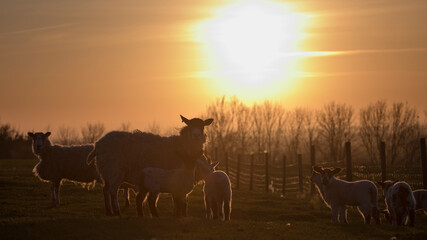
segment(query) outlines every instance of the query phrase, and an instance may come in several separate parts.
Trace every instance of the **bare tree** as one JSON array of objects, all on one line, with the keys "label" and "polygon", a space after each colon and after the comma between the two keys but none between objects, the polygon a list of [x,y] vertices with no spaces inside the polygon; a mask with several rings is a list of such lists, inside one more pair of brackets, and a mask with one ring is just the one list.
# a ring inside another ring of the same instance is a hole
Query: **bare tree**
[{"label": "bare tree", "polygon": [[93,143],[100,138],[105,131],[105,127],[103,123],[98,122],[96,123],[87,123],[87,125],[81,128],[82,141],[81,142],[85,144],[89,143]]},{"label": "bare tree", "polygon": [[287,123],[286,132],[286,141],[288,149],[292,155],[293,159],[296,160],[299,153],[301,153],[301,143],[304,132],[304,122],[306,118],[306,112],[301,108],[295,108],[293,111],[289,112],[288,125]]},{"label": "bare tree", "polygon": [[371,164],[378,163],[380,155],[380,143],[385,140],[390,127],[387,114],[387,103],[384,101],[377,101],[379,102],[369,104],[366,108],[361,108],[359,118],[360,116],[359,134],[361,141],[367,152],[369,156]]},{"label": "bare tree", "polygon": [[239,150],[237,150],[241,153],[244,153],[247,147],[248,136],[250,128],[250,109],[245,104],[240,101],[235,97],[234,96],[231,100],[231,106],[232,114],[235,116],[236,134],[238,138],[239,142]]},{"label": "bare tree", "polygon": [[121,131],[130,131],[131,125],[131,123],[129,122],[122,122],[118,130]]},{"label": "bare tree", "polygon": [[352,126],[353,122],[353,108],[344,104],[336,104],[335,102],[331,102],[323,107],[322,109],[317,112],[317,122],[319,126],[319,135],[320,139],[327,144],[329,155],[333,162],[343,159],[344,155],[343,147],[345,141],[351,140],[353,136]]},{"label": "bare tree", "polygon": [[254,103],[251,110],[251,122],[252,120],[251,129],[251,133],[256,143],[257,151],[260,152],[264,150],[264,142],[263,140],[265,135],[263,129],[264,125],[263,118],[262,110],[262,106],[257,104],[258,103]]},{"label": "bare tree", "polygon": [[161,128],[159,124],[155,121],[154,121],[147,126],[147,131],[154,134],[160,135],[161,131]]},{"label": "bare tree", "polygon": [[58,127],[58,133],[57,131],[55,142],[62,145],[69,145],[76,144],[80,143],[79,136],[75,128],[70,127],[63,125]]},{"label": "bare tree", "polygon": [[229,102],[227,102],[225,96],[221,97],[223,98],[218,98],[214,103],[208,106],[207,115],[214,118],[213,124],[211,124],[207,131],[210,138],[211,143],[213,143],[212,148],[219,147],[222,152],[224,153],[232,149],[233,145],[232,137],[234,117]]},{"label": "bare tree", "polygon": [[414,131],[418,126],[417,111],[406,103],[398,102],[393,104],[389,117],[390,119],[390,131],[388,139],[390,144],[389,153],[391,164],[394,164],[397,159],[399,155],[404,149],[404,147],[411,137],[413,137]]}]

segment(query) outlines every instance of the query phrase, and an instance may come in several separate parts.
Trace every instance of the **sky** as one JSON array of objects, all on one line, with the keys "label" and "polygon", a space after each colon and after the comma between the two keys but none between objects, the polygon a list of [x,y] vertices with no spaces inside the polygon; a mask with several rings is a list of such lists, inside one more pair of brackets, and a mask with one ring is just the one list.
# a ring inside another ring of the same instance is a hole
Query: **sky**
[{"label": "sky", "polygon": [[40,0],[36,1],[2,0],[0,4],[0,117],[0,123],[8,122],[22,131],[43,131],[48,128],[54,132],[58,126],[80,127],[89,122],[103,122],[108,129],[118,128],[122,123],[131,123],[132,128],[143,128],[154,122],[162,127],[181,126],[179,114],[190,118],[203,114],[210,103],[224,95],[235,95],[247,104],[268,99],[278,101],[286,106],[318,107],[333,101],[347,103],[357,108],[379,100],[407,102],[421,111],[427,110],[427,27],[427,1],[385,0],[355,1],[329,0],[276,1],[250,0],[245,1],[197,0],[166,1],[162,0],[126,0],[122,1],[102,0],[85,1],[81,0]]}]

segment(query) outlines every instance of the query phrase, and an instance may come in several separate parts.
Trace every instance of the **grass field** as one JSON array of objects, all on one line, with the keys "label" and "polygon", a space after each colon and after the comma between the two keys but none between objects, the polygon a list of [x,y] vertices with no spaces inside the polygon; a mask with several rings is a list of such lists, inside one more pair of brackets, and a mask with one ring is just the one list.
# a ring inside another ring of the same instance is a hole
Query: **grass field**
[{"label": "grass field", "polygon": [[[31,172],[36,162],[30,159],[20,160],[1,159],[0,164],[0,239],[7,239],[365,239],[389,239],[395,236],[399,239],[427,239],[427,216],[417,211],[415,228],[403,227],[394,227],[385,223],[380,226],[371,225],[365,226],[362,222],[362,218],[354,208],[349,209],[349,225],[334,225],[330,223],[330,210],[317,198],[310,200],[309,195],[289,195],[282,197],[277,194],[233,190],[232,221],[223,223],[205,220],[201,186],[197,186],[189,198],[189,217],[180,219],[173,218],[171,201],[168,196],[163,196],[159,202],[159,210],[160,218],[154,219],[147,217],[143,219],[137,218],[133,194],[130,209],[122,209],[123,219],[104,216],[103,198],[100,185],[90,190],[84,189],[80,186],[66,181],[61,190],[61,203],[59,207],[49,209],[50,201],[49,184],[39,181]],[[122,207],[125,204],[120,197]]]}]

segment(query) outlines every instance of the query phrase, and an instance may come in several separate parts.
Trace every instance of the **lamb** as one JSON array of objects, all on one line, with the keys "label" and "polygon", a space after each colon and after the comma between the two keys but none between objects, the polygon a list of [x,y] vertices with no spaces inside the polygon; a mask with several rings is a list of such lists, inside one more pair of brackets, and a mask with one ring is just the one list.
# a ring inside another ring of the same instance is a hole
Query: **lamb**
[{"label": "lamb", "polygon": [[348,224],[346,213],[346,206],[356,206],[364,219],[364,224],[369,224],[371,220],[371,217],[374,218],[376,224],[380,224],[377,196],[378,189],[372,181],[364,180],[352,182],[336,179],[335,175],[341,171],[341,168],[330,169],[319,167],[313,167],[313,172],[310,180],[314,183],[326,205],[331,208],[332,218],[332,223],[344,223]]},{"label": "lamb", "polygon": [[400,182],[397,180],[393,182],[389,180],[382,182],[378,181],[377,183],[382,187],[384,195],[387,208],[390,215],[389,218],[393,226],[397,226],[406,225],[409,221],[409,226],[414,226],[415,222],[415,212],[416,202],[411,187],[405,182]]},{"label": "lamb", "polygon": [[118,188],[123,181],[135,185],[140,185],[140,171],[145,168],[149,167],[169,170],[179,168],[183,164],[190,168],[198,158],[202,156],[203,152],[203,148],[206,138],[204,131],[204,127],[210,125],[213,121],[213,119],[204,120],[197,118],[189,120],[181,115],[182,120],[186,125],[177,136],[163,137],[149,133],[138,131],[131,132],[119,131],[113,131],[108,133],[96,142],[93,151],[87,156],[89,165],[96,156],[96,164],[104,184],[104,199],[106,215],[111,216],[121,216],[117,198],[117,192]]},{"label": "lamb", "polygon": [[137,205],[137,214],[142,217],[143,215],[142,205],[148,192],[148,200],[151,213],[153,217],[158,217],[157,206],[158,195],[161,193],[171,193],[174,204],[174,214],[176,217],[187,216],[187,196],[193,189],[195,185],[195,165],[189,166],[184,165],[180,168],[171,170],[167,170],[158,168],[148,167],[141,170],[139,189],[140,190],[136,197]]},{"label": "lamb", "polygon": [[204,199],[206,215],[206,219],[216,219],[228,221],[230,220],[232,197],[232,193],[231,184],[230,180],[228,176],[225,172],[215,170],[215,168],[218,164],[218,162],[211,164],[202,162],[200,167],[196,170],[200,170],[200,175],[205,184],[203,189],[204,193]]},{"label": "lamb", "polygon": [[421,210],[425,212],[423,213],[427,215],[427,190],[417,190],[412,192],[416,201],[416,206],[415,210]]},{"label": "lamb", "polygon": [[[40,132],[34,133],[28,131],[28,136],[32,138],[33,143],[32,148],[34,154],[39,160],[38,164],[34,167],[33,172],[41,181],[51,182],[51,206],[56,207],[60,202],[59,197],[60,187],[63,179],[81,184],[83,185],[95,183],[96,181],[100,182],[101,180],[94,164],[87,165],[86,162],[87,155],[93,150],[93,145],[64,146],[56,145],[52,145],[49,139],[51,132],[44,133]],[[126,206],[129,207],[129,188],[135,188],[131,186],[120,186],[124,191]]]}]

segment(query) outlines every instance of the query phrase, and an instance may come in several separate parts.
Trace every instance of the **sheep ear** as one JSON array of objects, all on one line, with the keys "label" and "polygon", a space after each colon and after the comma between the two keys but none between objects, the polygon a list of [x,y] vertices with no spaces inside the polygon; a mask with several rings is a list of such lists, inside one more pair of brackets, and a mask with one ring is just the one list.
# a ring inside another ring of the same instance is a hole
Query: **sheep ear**
[{"label": "sheep ear", "polygon": [[208,126],[209,125],[213,122],[213,119],[211,118],[204,120],[204,126]]},{"label": "sheep ear", "polygon": [[29,137],[34,138],[35,137],[34,133],[30,132],[27,133]]},{"label": "sheep ear", "polygon": [[314,172],[321,174],[323,173],[323,168],[322,167],[314,166],[312,168]]},{"label": "sheep ear", "polygon": [[341,172],[343,170],[340,168],[336,168],[331,172],[333,176],[334,175],[335,175]]},{"label": "sheep ear", "polygon": [[395,180],[394,182],[393,180],[393,185],[398,182],[399,182],[399,180]]},{"label": "sheep ear", "polygon": [[51,134],[51,132],[47,132],[43,135],[46,137],[49,137]]},{"label": "sheep ear", "polygon": [[181,114],[180,116],[182,120],[182,122],[183,122],[187,125],[189,125],[189,120],[183,116]]},{"label": "sheep ear", "polygon": [[219,164],[219,162],[214,162],[216,163],[212,163],[211,166],[212,167],[215,169]]}]

